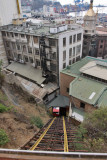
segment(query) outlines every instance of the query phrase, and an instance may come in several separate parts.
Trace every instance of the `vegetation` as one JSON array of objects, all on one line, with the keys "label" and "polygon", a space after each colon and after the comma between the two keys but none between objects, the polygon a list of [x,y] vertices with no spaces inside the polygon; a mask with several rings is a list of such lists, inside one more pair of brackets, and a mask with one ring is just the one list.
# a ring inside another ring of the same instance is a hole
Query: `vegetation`
[{"label": "vegetation", "polygon": [[2,67],[3,63],[1,59],[0,62],[0,89],[4,80],[4,75],[2,73]]},{"label": "vegetation", "polygon": [[39,116],[32,116],[31,119],[31,124],[32,124],[38,127],[38,128],[42,128],[43,126],[43,122]]},{"label": "vegetation", "polygon": [[2,129],[0,129],[0,146],[4,145],[9,142],[8,136],[7,136],[6,132]]},{"label": "vegetation", "polygon": [[78,130],[79,137],[80,137],[86,142],[90,149],[91,150],[95,152],[107,152],[107,146],[106,148],[107,144],[107,107],[101,107],[101,108],[96,110],[92,113],[87,115],[83,123],[81,124],[79,129]]},{"label": "vegetation", "polygon": [[8,108],[2,104],[0,104],[0,113],[6,112],[10,109]]}]

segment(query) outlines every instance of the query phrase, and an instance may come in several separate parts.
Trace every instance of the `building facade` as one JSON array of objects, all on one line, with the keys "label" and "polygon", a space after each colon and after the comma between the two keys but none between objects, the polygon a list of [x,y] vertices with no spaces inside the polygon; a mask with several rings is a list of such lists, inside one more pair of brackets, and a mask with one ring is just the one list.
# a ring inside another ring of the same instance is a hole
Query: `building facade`
[{"label": "building facade", "polygon": [[1,28],[3,38],[7,56],[9,62],[10,64],[13,60],[14,61],[21,63],[29,63],[34,67],[38,69],[42,69],[42,72],[43,76],[47,77],[49,81],[55,81],[53,82],[59,83],[59,72],[68,65],[69,65],[79,60],[82,56],[82,48],[83,34],[83,30],[81,26],[77,25],[67,26],[68,25],[58,26],[52,26],[38,25],[33,25],[25,24],[25,27],[24,25],[20,25],[16,26],[17,25],[11,25],[5,26]]},{"label": "building facade", "polygon": [[84,17],[84,34],[83,49],[83,57],[88,56],[93,56],[94,58],[96,51],[96,15],[93,9],[93,0],[91,0],[90,5],[90,9],[89,9]]}]

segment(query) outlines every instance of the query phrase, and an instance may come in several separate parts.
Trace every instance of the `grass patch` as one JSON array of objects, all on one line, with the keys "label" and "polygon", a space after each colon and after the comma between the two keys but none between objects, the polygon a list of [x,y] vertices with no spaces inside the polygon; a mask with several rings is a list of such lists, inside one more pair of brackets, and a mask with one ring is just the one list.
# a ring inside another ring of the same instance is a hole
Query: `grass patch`
[{"label": "grass patch", "polygon": [[7,136],[6,132],[2,129],[0,129],[0,146],[4,145],[9,142],[8,136]]},{"label": "grass patch", "polygon": [[38,128],[42,128],[44,124],[43,123],[43,122],[39,116],[32,116],[30,122],[31,120],[31,124],[32,124],[38,127]]},{"label": "grass patch", "polygon": [[6,112],[11,110],[13,107],[13,106],[8,107],[4,106],[6,105],[0,104],[0,113]]}]

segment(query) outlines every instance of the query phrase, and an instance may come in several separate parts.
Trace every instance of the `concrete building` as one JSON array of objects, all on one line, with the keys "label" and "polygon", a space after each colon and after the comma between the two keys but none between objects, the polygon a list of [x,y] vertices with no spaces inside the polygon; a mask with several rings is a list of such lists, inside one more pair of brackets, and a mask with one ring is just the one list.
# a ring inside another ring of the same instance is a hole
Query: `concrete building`
[{"label": "concrete building", "polygon": [[[83,34],[83,30],[81,26],[77,25],[73,25],[67,26],[68,25],[58,26],[36,25],[25,23],[27,24],[19,25],[9,25],[1,27],[2,34],[6,51],[7,57],[10,64],[13,60],[14,61],[14,65],[19,62],[23,64],[24,65],[29,63],[30,65],[36,69],[40,69],[42,72],[42,77],[45,77],[47,82],[50,81],[54,82],[59,83],[59,75],[60,71],[68,65],[70,65],[75,62],[79,60],[82,56],[82,48]],[[16,72],[16,70],[14,71],[15,67],[12,67],[14,72]]]},{"label": "concrete building", "polygon": [[84,57],[86,58],[82,59],[76,63],[73,64],[65,69],[61,71],[60,76],[60,94],[69,98],[69,115],[79,121],[83,121],[84,117],[86,112],[91,112],[96,109],[102,106],[107,106],[107,100],[106,102],[107,96],[107,60],[103,60],[95,58],[89,57]]},{"label": "concrete building", "polygon": [[83,57],[88,56],[95,56],[96,44],[96,15],[93,9],[93,0],[91,0],[90,5],[90,9],[89,9],[84,17],[84,34],[83,49]]}]

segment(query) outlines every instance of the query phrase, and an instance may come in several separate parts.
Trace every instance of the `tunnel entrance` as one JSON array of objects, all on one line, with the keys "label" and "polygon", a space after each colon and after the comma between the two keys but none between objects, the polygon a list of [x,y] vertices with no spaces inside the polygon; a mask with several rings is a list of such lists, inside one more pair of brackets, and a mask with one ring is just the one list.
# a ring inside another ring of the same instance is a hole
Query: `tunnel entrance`
[{"label": "tunnel entrance", "polygon": [[61,107],[60,110],[60,116],[66,116],[66,109],[68,108],[64,107]]}]

